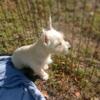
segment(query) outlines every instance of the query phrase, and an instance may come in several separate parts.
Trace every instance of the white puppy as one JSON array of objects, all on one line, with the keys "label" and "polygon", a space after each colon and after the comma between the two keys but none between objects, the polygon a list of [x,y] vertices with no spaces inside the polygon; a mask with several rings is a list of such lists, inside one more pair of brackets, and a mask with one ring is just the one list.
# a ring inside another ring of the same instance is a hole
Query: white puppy
[{"label": "white puppy", "polygon": [[50,30],[44,30],[43,28],[43,33],[42,31],[41,36],[39,40],[35,43],[30,45],[24,46],[23,46],[19,48],[13,53],[12,57],[12,61],[15,67],[20,69],[24,67],[30,67],[35,73],[36,74],[40,76],[43,80],[47,80],[49,78],[47,73],[44,71],[48,69],[48,64],[52,63],[51,55],[54,54],[67,54],[70,47],[70,46],[69,42],[65,41],[63,36],[64,35],[54,29],[51,24],[51,21],[50,23]]}]

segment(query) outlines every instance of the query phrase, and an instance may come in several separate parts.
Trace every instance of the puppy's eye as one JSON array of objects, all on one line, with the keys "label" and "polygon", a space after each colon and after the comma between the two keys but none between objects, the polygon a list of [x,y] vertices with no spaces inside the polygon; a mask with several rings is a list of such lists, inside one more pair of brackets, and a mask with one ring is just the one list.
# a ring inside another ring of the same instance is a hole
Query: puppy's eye
[{"label": "puppy's eye", "polygon": [[59,46],[63,44],[61,42],[56,45]]}]

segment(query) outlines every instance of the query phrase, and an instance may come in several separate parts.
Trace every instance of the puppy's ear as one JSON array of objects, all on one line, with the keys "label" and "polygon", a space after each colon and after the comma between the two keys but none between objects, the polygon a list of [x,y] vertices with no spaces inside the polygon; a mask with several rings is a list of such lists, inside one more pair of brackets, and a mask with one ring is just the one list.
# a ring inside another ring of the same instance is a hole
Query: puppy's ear
[{"label": "puppy's ear", "polygon": [[47,35],[45,33],[44,38],[44,44],[47,45],[49,44],[49,40]]},{"label": "puppy's ear", "polygon": [[46,31],[43,27],[42,32],[45,33],[46,33]]},{"label": "puppy's ear", "polygon": [[46,30],[44,29],[41,31],[43,32],[42,36],[42,40],[45,45],[47,46],[49,43],[50,42],[47,34],[46,35]]},{"label": "puppy's ear", "polygon": [[52,29],[53,29],[52,22],[51,14],[50,13],[49,20],[49,28]]}]

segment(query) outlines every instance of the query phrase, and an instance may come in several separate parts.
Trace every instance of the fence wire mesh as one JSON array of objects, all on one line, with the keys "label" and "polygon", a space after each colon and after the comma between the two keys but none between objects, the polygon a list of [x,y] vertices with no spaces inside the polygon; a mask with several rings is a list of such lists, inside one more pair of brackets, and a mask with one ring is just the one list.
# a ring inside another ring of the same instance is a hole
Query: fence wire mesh
[{"label": "fence wire mesh", "polygon": [[[72,69],[77,70],[78,75],[88,71],[86,75],[88,75],[91,79],[94,74],[98,74],[100,78],[100,73],[97,73],[97,68],[100,72],[100,0],[0,0],[0,54],[11,54],[16,48],[21,46],[24,45],[32,43],[36,40],[43,27],[48,29],[48,22],[50,14],[51,14],[53,25],[57,30],[61,31],[65,34],[66,40],[70,41],[72,46],[71,54],[67,57],[64,59],[67,65],[71,67]],[[81,68],[85,68],[82,71]],[[81,73],[78,71],[81,70]]]}]

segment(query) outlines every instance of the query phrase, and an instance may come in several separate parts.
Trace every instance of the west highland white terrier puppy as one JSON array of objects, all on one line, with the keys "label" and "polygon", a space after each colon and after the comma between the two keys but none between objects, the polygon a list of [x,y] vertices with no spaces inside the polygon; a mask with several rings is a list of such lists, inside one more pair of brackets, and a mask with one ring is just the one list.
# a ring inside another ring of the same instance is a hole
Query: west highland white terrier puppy
[{"label": "west highland white terrier puppy", "polygon": [[48,30],[43,29],[43,32],[42,32],[40,37],[38,41],[35,43],[30,45],[19,47],[21,48],[16,49],[12,56],[12,61],[15,67],[19,69],[22,69],[24,67],[29,67],[33,70],[35,74],[40,76],[43,80],[48,80],[49,76],[45,71],[46,70],[49,68],[48,65],[48,64],[52,63],[51,55],[54,54],[65,54],[65,56],[68,52],[70,47],[71,47],[69,43],[70,42],[65,41],[64,38],[63,34],[60,32],[56,30],[52,27],[51,18],[50,19],[50,29]]}]

